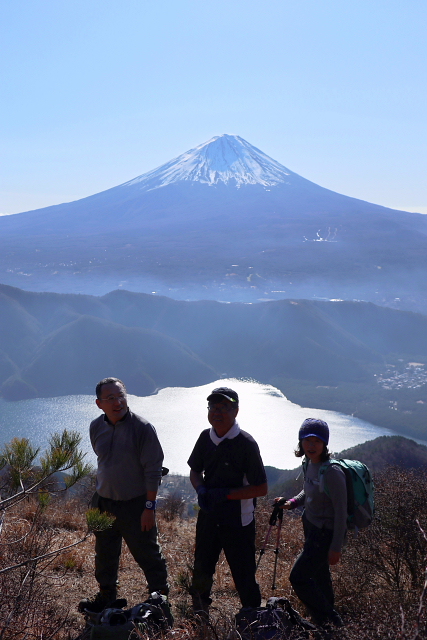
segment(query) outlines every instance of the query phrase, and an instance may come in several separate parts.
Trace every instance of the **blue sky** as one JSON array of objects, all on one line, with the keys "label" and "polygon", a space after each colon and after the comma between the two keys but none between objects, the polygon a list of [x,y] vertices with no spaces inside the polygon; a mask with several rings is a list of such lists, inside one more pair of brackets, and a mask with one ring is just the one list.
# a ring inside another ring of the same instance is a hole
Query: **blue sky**
[{"label": "blue sky", "polygon": [[427,87],[427,3],[423,0],[359,0],[353,3],[342,0],[214,0],[83,0],[5,0],[1,7],[0,83],[1,161],[0,212],[11,213],[74,200],[117,185],[151,169],[220,133],[238,134],[292,170],[324,187],[386,206],[427,213],[426,109]]}]

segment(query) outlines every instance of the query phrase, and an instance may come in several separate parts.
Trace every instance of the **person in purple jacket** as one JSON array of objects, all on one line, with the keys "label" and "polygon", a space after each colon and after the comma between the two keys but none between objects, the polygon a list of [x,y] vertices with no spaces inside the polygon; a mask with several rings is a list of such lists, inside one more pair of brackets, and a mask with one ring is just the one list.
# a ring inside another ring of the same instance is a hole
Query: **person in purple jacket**
[{"label": "person in purple jacket", "polygon": [[304,488],[298,495],[289,500],[279,497],[274,500],[284,509],[293,509],[304,505],[304,511],[302,517],[305,541],[303,550],[295,562],[290,575],[290,581],[298,597],[306,606],[314,622],[320,626],[332,624],[338,627],[343,626],[343,621],[334,607],[334,595],[330,571],[329,567],[339,563],[346,535],[347,525],[347,494],[345,473],[338,465],[330,464],[324,476],[328,489],[328,496],[319,483],[319,468],[331,459],[328,449],[329,435],[329,425],[321,419],[307,418],[303,423],[299,431],[299,440],[295,456],[300,457],[305,456],[304,469]]}]

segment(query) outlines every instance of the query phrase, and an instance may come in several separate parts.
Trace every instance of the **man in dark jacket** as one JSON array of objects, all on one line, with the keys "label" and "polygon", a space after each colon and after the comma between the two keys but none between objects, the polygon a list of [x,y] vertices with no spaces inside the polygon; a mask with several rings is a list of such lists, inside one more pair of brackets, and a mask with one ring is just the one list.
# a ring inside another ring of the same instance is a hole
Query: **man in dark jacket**
[{"label": "man in dark jacket", "polygon": [[208,397],[208,420],[212,427],[201,432],[188,462],[191,469],[190,479],[197,492],[200,509],[197,522],[195,558],[191,590],[194,612],[207,620],[209,606],[212,601],[210,595],[216,566],[220,553],[223,548],[243,607],[258,607],[261,603],[260,590],[255,578],[255,523],[254,518],[255,498],[267,494],[267,479],[257,443],[249,434],[240,429],[236,419],[239,409],[239,395],[232,389],[221,387],[214,390]]},{"label": "man in dark jacket", "polygon": [[158,543],[155,513],[157,492],[162,474],[163,451],[154,428],[148,421],[128,410],[125,384],[117,378],[105,378],[99,382],[96,388],[96,404],[104,413],[90,424],[90,437],[92,446],[97,456],[96,492],[91,505],[116,517],[112,527],[95,533],[95,576],[99,585],[99,591],[93,599],[81,600],[79,610],[101,611],[117,598],[116,588],[122,539],[126,542],[134,558],[145,574],[149,592],[157,591],[167,596],[168,590],[166,565]]}]

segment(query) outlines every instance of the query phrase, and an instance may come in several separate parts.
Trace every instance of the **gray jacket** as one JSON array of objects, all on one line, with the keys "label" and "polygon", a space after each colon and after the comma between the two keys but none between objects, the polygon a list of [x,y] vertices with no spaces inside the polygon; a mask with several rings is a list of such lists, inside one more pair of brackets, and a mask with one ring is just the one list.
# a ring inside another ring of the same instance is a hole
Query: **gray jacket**
[{"label": "gray jacket", "polygon": [[294,498],[297,506],[304,505],[306,518],[312,524],[319,528],[324,527],[333,531],[333,537],[330,548],[331,551],[341,552],[345,539],[347,527],[347,494],[345,474],[339,466],[331,464],[325,473],[325,477],[330,497],[323,491],[320,491],[319,480],[319,470],[323,463],[314,463],[310,461],[307,467],[303,490]]},{"label": "gray jacket", "polygon": [[125,417],[114,425],[109,422],[104,414],[93,421],[90,426],[90,440],[98,462],[96,490],[101,497],[117,500],[129,500],[150,491],[157,491],[160,483],[162,473],[163,451],[154,428],[148,421],[129,410]]}]

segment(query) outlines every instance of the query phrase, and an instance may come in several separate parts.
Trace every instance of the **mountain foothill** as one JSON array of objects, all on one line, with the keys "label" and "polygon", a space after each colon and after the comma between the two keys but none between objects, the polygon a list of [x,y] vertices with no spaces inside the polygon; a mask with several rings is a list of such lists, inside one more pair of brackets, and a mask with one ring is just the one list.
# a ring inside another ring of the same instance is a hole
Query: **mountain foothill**
[{"label": "mountain foothill", "polygon": [[165,386],[196,386],[206,384],[224,376],[250,378],[278,385],[291,400],[295,381],[312,389],[329,389],[348,385],[353,388],[377,388],[375,373],[381,370],[386,362],[416,358],[420,363],[427,362],[427,317],[416,313],[395,310],[364,302],[285,300],[253,304],[237,303],[225,304],[214,301],[180,301],[161,296],[117,290],[101,297],[84,295],[28,292],[0,284],[0,380],[2,397],[9,400],[77,394],[91,394],[98,379],[110,375],[123,378],[131,394],[148,395]]}]

